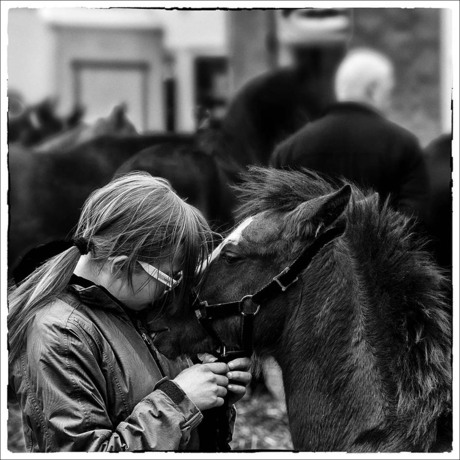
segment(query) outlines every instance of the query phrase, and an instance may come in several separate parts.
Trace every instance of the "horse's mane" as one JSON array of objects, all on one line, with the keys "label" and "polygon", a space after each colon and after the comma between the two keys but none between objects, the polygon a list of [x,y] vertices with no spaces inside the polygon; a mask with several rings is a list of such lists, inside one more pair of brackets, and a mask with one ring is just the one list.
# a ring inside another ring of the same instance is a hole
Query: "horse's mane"
[{"label": "horse's mane", "polygon": [[[361,190],[351,183],[352,197],[346,213],[348,227],[344,239],[354,260],[353,266],[360,272],[355,275],[362,281],[366,291],[365,332],[366,340],[374,352],[389,409],[388,417],[404,418],[410,438],[421,445],[433,442],[428,435],[436,418],[450,409],[451,349],[451,321],[449,307],[445,299],[446,280],[430,255],[425,249],[426,242],[416,229],[414,221],[390,208],[387,202],[381,203],[378,194]],[[238,220],[265,211],[290,211],[302,202],[333,192],[348,182],[332,183],[314,172],[305,169],[298,171],[251,167],[243,177],[243,183],[235,188],[241,204],[237,212]],[[381,426],[372,436],[382,436],[387,427]]]},{"label": "horse's mane", "polygon": [[[305,168],[300,171],[265,168],[251,166],[246,172],[241,175],[242,184],[234,186],[240,205],[236,212],[238,220],[240,220],[263,211],[274,210],[285,212],[293,209],[299,204],[310,199],[336,191],[338,187],[324,178],[319,174]],[[339,181],[340,185],[347,182]],[[357,188],[355,192],[359,193]]]}]

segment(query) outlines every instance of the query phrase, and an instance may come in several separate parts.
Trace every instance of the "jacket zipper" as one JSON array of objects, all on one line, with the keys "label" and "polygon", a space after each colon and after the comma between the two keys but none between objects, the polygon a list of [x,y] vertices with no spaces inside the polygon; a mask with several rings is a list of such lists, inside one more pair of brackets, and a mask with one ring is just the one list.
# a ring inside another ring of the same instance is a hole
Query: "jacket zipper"
[{"label": "jacket zipper", "polygon": [[163,369],[155,350],[152,342],[145,330],[140,324],[141,323],[137,320],[135,325],[133,320],[133,324],[135,328],[141,336],[144,342],[147,346],[158,367],[162,377],[165,377],[166,375]]}]

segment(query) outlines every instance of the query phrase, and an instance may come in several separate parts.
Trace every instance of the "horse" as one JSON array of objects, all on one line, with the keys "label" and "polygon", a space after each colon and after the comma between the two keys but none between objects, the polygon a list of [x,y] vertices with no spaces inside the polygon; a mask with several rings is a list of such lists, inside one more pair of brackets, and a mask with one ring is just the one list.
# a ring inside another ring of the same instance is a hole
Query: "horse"
[{"label": "horse", "polygon": [[[168,140],[164,135],[155,135],[141,136],[127,117],[125,104],[120,104],[115,106],[107,116],[100,118],[93,124],[80,124],[71,129],[66,130],[33,145],[10,141],[8,160],[10,184],[9,191],[9,218],[8,264],[13,273],[21,260],[27,257],[28,251],[45,244],[53,250],[56,245],[52,242],[65,239],[77,222],[80,209],[84,201],[93,190],[106,184],[113,176],[117,168],[138,151],[150,145]],[[50,108],[51,101],[47,100],[41,105]]]},{"label": "horse", "polygon": [[56,135],[67,131],[79,125],[84,112],[82,107],[76,105],[68,115],[64,116],[59,116],[56,112],[56,99],[52,98],[47,98],[36,104],[27,106],[23,101],[21,96],[13,91],[8,94],[9,103],[8,122],[8,144],[17,143],[29,147],[34,146]]},{"label": "horse", "polygon": [[112,179],[117,169],[129,158],[140,150],[156,142],[156,138],[151,136],[135,136],[123,137],[113,136],[101,136],[63,151],[51,151],[37,154],[32,150],[16,144],[10,146],[8,158],[10,185],[9,183],[9,214],[8,265],[13,268],[26,252],[38,245],[54,240],[65,239],[77,223],[81,206],[92,191],[104,185]]},{"label": "horse", "polygon": [[410,219],[394,210],[372,190],[362,190],[345,180],[339,186],[309,170],[294,171],[251,167],[237,190],[240,203],[237,213],[238,224],[214,251],[204,269],[195,300],[188,305],[175,305],[162,316],[148,318],[151,335],[160,352],[170,358],[185,354],[214,353],[224,361],[240,355],[252,355],[255,361],[265,356],[274,356],[282,370],[288,416],[294,449],[300,451],[385,452],[451,450],[451,314],[444,296],[444,278]]},{"label": "horse", "polygon": [[[232,180],[227,162],[219,158],[218,148],[210,141],[203,142],[204,135],[195,133],[185,134],[156,133],[120,135],[106,132],[84,141],[63,143],[60,147],[38,152],[17,144],[10,145],[8,158],[10,178],[9,199],[10,210],[8,252],[8,264],[14,273],[23,259],[34,260],[27,257],[28,251],[40,245],[67,238],[77,222],[81,206],[92,191],[104,185],[117,175],[134,170],[142,170],[168,179],[178,194],[205,214],[216,231],[228,228],[232,221],[233,195],[229,186]],[[26,268],[19,268],[19,272],[27,273],[31,268],[29,263]],[[54,252],[55,244],[44,246]],[[40,250],[40,254],[47,254],[45,250]]]},{"label": "horse", "polygon": [[84,123],[80,123],[69,129],[60,131],[53,136],[45,138],[43,141],[34,146],[33,150],[37,153],[47,153],[51,151],[66,151],[78,145],[80,145],[102,136],[108,135],[127,136],[132,136],[137,134],[136,128],[127,116],[127,108],[126,104],[122,103],[114,106],[108,116],[98,118],[93,124]]}]

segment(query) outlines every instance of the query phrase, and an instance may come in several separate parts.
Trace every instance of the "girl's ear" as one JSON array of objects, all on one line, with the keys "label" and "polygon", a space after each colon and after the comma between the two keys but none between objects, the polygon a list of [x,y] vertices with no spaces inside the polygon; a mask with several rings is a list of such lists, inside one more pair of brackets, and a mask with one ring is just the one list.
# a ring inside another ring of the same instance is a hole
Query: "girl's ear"
[{"label": "girl's ear", "polygon": [[113,276],[117,276],[121,273],[122,269],[124,266],[128,257],[127,255],[119,255],[121,256],[111,257],[108,260],[108,267],[110,271],[110,272]]}]

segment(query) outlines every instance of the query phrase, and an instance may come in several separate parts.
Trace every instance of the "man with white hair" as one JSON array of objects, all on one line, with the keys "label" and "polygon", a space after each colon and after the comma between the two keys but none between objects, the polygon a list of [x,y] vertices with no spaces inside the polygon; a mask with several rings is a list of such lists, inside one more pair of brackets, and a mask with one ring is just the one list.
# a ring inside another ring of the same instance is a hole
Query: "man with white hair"
[{"label": "man with white hair", "polygon": [[387,57],[376,51],[369,49],[356,49],[348,54],[337,69],[335,80],[335,90],[338,103],[332,105],[320,119],[307,124],[300,130],[277,146],[270,160],[271,165],[280,168],[288,167],[293,168],[307,167],[333,178],[343,177],[365,188],[371,188],[378,192],[383,199],[390,197],[390,204],[395,208],[410,215],[416,215],[423,220],[429,191],[428,177],[424,158],[417,138],[410,132],[385,118],[384,114],[389,109],[394,82],[394,74],[393,65]]},{"label": "man with white hair", "polygon": [[335,79],[335,88],[336,96],[338,101],[349,101],[360,102],[374,107],[383,112],[387,111],[390,106],[391,95],[394,85],[394,70],[391,61],[384,55],[376,51],[368,49],[357,49],[350,52],[346,59],[342,62],[337,71]]}]

